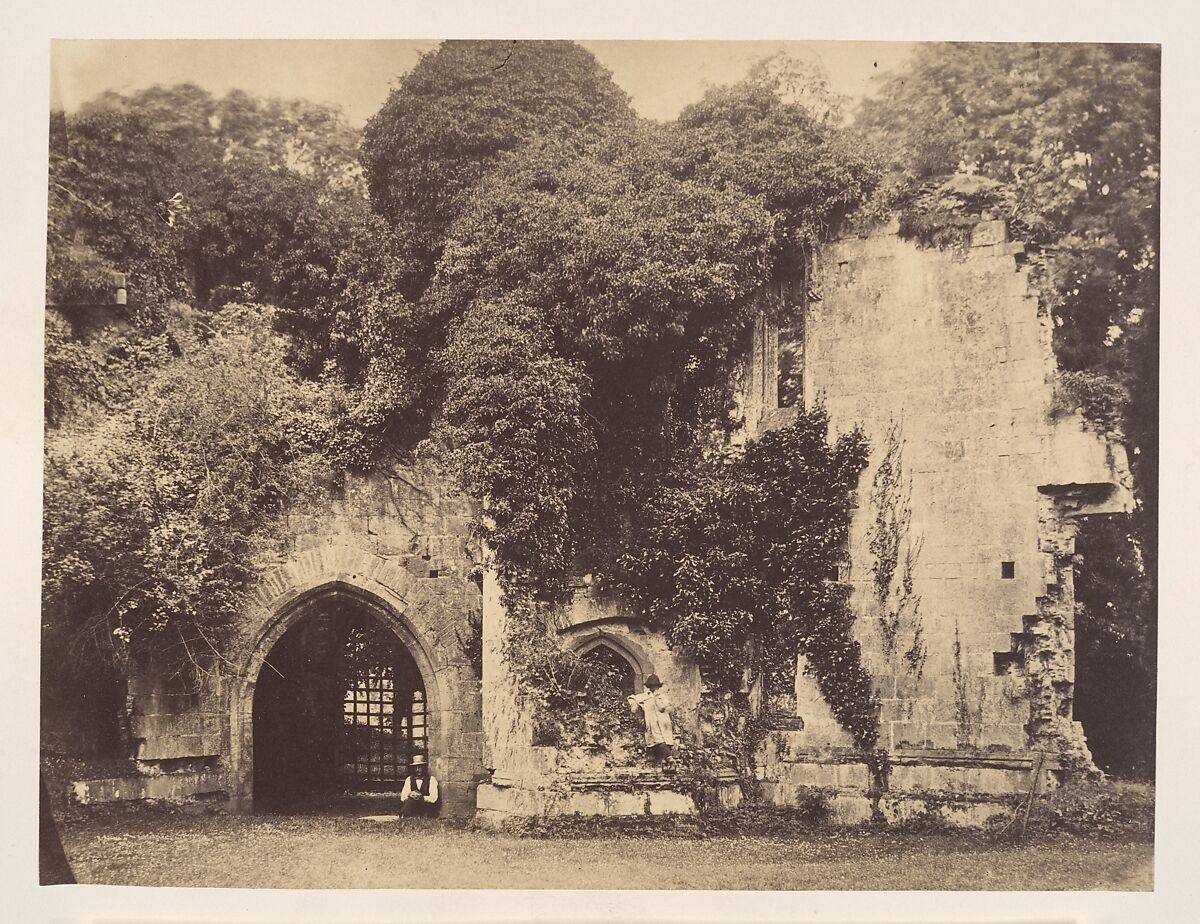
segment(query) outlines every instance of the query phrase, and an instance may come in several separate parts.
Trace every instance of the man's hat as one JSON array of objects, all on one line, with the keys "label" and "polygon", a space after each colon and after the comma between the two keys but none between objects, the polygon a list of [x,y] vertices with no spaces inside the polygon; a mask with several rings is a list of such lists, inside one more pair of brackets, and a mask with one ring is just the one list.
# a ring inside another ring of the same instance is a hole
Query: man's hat
[{"label": "man's hat", "polygon": [[656,674],[650,674],[645,681],[645,686],[648,688],[657,688],[662,686],[662,683]]},{"label": "man's hat", "polygon": [[411,761],[411,765],[415,766],[419,766],[426,765],[426,757],[422,754],[417,754],[412,757]]}]

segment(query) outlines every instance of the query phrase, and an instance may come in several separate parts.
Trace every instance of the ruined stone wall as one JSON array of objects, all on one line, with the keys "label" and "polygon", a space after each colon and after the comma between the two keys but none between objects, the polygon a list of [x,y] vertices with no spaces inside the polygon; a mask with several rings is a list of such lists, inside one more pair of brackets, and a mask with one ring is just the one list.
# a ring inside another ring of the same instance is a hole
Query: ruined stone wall
[{"label": "ruined stone wall", "polygon": [[[966,249],[924,250],[898,236],[894,225],[831,243],[816,256],[812,285],[818,296],[803,309],[805,403],[824,402],[836,433],[860,424],[871,441],[873,458],[860,483],[843,578],[853,585],[859,637],[883,701],[881,745],[894,751],[1023,752],[1038,748],[1067,759],[1086,760],[1086,748],[1070,710],[1073,669],[1072,516],[1129,508],[1130,486],[1122,449],[1084,427],[1080,416],[1055,410],[1051,321],[1031,289],[1022,245],[1009,242],[1002,221],[979,223]],[[872,574],[876,510],[871,498],[873,480],[891,432],[899,442],[904,477],[898,488],[910,518],[901,552],[915,551],[910,593],[895,586],[891,599],[880,603]],[[811,717],[794,743],[800,750],[848,745],[809,678],[798,679],[798,711]],[[745,404],[749,435],[791,420],[790,411],[773,407],[769,367],[750,377]],[[900,595],[907,598],[891,652],[885,641],[884,615]],[[755,337],[768,363],[771,330]],[[924,660],[903,655],[923,648]]]},{"label": "ruined stone wall", "polygon": [[[1002,222],[986,221],[975,228],[969,247],[955,251],[924,250],[898,236],[894,225],[828,245],[815,259],[809,287],[819,296],[796,306],[796,317],[786,319],[790,374],[800,373],[804,405],[825,404],[834,435],[860,425],[872,443],[872,462],[861,478],[846,556],[837,579],[851,583],[859,639],[882,701],[880,746],[889,751],[888,796],[801,666],[796,687],[798,720],[768,734],[756,770],[768,800],[789,805],[815,789],[837,792],[836,806],[848,822],[921,810],[920,793],[936,792],[955,801],[957,815],[978,821],[1033,784],[1049,784],[1060,766],[1089,760],[1080,730],[1070,717],[1074,655],[1071,565],[1075,516],[1127,509],[1132,495],[1121,447],[1086,428],[1080,415],[1057,405],[1050,324],[1031,288],[1022,245],[1010,243]],[[481,790],[480,806],[490,814],[624,810],[580,800],[580,780],[615,776],[611,761],[597,756],[594,769],[550,748],[530,747],[532,727],[515,694],[515,679],[499,659],[500,635],[494,634],[485,659],[485,716],[496,783]],[[670,670],[682,704],[700,702],[699,673],[621,613],[619,605],[582,594],[560,616],[562,640],[574,644],[603,632],[640,643]],[[795,419],[797,409],[778,406],[780,329],[763,319],[753,329],[740,397],[744,441]],[[882,600],[873,575],[879,506],[890,503],[904,524],[894,577]],[[893,440],[902,475],[875,498],[875,475]],[[486,605],[490,633],[503,625],[497,594]],[[911,559],[910,581],[904,582],[904,558]]]},{"label": "ruined stone wall", "polygon": [[[1030,287],[1022,246],[1009,242],[1001,222],[983,222],[964,251],[925,250],[899,238],[894,227],[829,244],[816,258],[810,285],[820,297],[805,304],[787,336],[802,339],[804,403],[824,402],[835,432],[862,425],[871,441],[873,458],[860,484],[842,578],[853,586],[859,638],[882,699],[881,745],[892,751],[892,789],[1012,794],[1063,761],[1087,761],[1086,747],[1071,714],[1074,651],[1071,561],[1076,517],[1127,508],[1132,498],[1123,452],[1055,403],[1051,324]],[[468,538],[474,507],[432,473],[397,471],[386,477],[353,478],[324,504],[289,515],[290,548],[280,559],[261,563],[263,576],[222,680],[195,690],[168,689],[162,678],[146,677],[130,688],[133,723],[142,761],[222,785],[243,806],[252,794],[253,746],[249,717],[256,674],[266,653],[314,593],[352,594],[369,601],[415,655],[434,703],[433,770],[446,785],[449,811],[470,811],[480,777],[495,773],[479,790],[479,806],[494,816],[562,811],[611,812],[686,810],[691,798],[635,760],[536,746],[531,715],[502,651],[506,617],[493,579],[471,580],[481,555]],[[803,670],[797,675],[797,722],[767,738],[759,771],[768,799],[790,803],[813,786],[846,790],[859,811],[873,779]],[[584,589],[558,616],[558,637],[568,647],[611,641],[645,674],[656,671],[670,687],[684,730],[697,729],[701,686],[698,670],[620,608]],[[884,631],[889,602],[879,603],[872,575],[875,510],[871,486],[893,433],[905,475],[898,487],[907,517],[903,549],[914,549],[911,587],[889,651]],[[746,439],[794,419],[795,409],[776,407],[778,331],[764,321],[755,329],[742,398]],[[483,614],[483,694],[460,641]]]},{"label": "ruined stone wall", "polygon": [[247,611],[238,619],[235,635],[223,652],[218,672],[191,683],[150,672],[134,678],[129,687],[131,724],[137,757],[144,772],[200,772],[207,788],[215,777],[236,808],[249,808],[253,792],[253,695],[258,673],[272,645],[320,598],[342,595],[364,606],[397,633],[420,667],[429,703],[431,769],[443,784],[444,811],[456,815],[474,810],[474,786],[483,774],[480,683],[467,652],[469,636],[481,621],[482,599],[477,577],[479,553],[469,537],[474,505],[433,471],[397,470],[384,475],[347,476],[344,486],[286,518],[287,547],[282,555],[259,562],[260,578]]},{"label": "ruined stone wall", "polygon": [[[642,739],[614,740],[603,753],[580,747],[538,745],[533,712],[513,668],[503,656],[508,619],[494,575],[489,574],[484,584],[484,670],[483,703],[486,765],[493,771],[491,781],[479,788],[478,806],[484,821],[498,821],[510,816],[572,813],[613,815],[696,811],[691,795],[681,791],[676,779],[647,764]],[[631,665],[637,690],[651,672],[658,675],[672,701],[677,734],[694,735],[698,733],[701,681],[696,663],[669,648],[661,634],[648,630],[620,600],[601,598],[581,584],[571,603],[554,614],[556,639],[566,648],[582,652],[596,645],[607,645],[621,654]],[[720,789],[721,798],[736,799],[736,783]]]}]

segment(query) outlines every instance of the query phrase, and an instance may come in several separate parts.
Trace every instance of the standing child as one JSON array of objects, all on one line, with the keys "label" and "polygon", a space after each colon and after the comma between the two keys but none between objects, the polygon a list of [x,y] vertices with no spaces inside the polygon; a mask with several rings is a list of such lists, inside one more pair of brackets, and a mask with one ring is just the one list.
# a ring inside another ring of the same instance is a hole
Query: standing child
[{"label": "standing child", "polygon": [[644,718],[645,732],[645,743],[649,754],[655,763],[668,763],[675,744],[675,738],[670,711],[670,704],[660,679],[654,674],[650,674],[645,681],[646,692],[628,697],[631,710],[635,715],[640,710]]}]

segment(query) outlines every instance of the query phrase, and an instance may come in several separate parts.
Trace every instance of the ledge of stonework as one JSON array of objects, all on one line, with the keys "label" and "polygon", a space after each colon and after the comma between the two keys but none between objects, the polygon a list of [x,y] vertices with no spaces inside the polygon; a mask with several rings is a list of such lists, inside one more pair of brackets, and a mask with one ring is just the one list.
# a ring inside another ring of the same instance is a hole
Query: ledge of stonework
[{"label": "ledge of stonework", "polygon": [[[692,792],[694,782],[690,775],[643,768],[614,768],[606,772],[569,775],[541,786],[500,778],[478,786],[476,818],[486,823],[501,823],[508,818],[563,815],[614,816],[677,814],[693,814],[698,810]],[[742,797],[737,775],[730,770],[716,773],[718,803],[728,807],[736,806]]]},{"label": "ledge of stonework", "polygon": [[929,749],[898,749],[889,753],[892,764],[914,764],[1020,770],[1031,770],[1040,763],[1042,770],[1061,769],[1061,760],[1057,754],[1029,752],[1020,753],[988,752],[973,752],[960,749]]},{"label": "ledge of stonework", "polygon": [[[577,791],[600,790],[657,789],[662,790],[691,788],[691,776],[684,771],[673,772],[655,768],[612,768],[598,773],[573,773],[565,776],[570,788]],[[713,771],[712,778],[719,784],[737,784],[738,776],[733,769]]]},{"label": "ledge of stonework", "polygon": [[84,805],[118,802],[153,800],[184,801],[225,794],[225,776],[219,771],[174,773],[154,775],[134,775],[116,778],[78,781],[73,783],[71,793],[73,800]]},{"label": "ledge of stonework", "polygon": [[[1060,770],[1063,764],[1059,755],[1047,752],[1025,751],[1020,752],[979,749],[937,748],[899,748],[887,752],[888,761],[893,765],[913,764],[1022,770],[1031,770],[1039,761],[1043,770]],[[815,747],[791,746],[786,753],[772,753],[772,760],[783,762],[843,764],[848,763],[866,763],[867,755],[861,749],[842,747]]]}]

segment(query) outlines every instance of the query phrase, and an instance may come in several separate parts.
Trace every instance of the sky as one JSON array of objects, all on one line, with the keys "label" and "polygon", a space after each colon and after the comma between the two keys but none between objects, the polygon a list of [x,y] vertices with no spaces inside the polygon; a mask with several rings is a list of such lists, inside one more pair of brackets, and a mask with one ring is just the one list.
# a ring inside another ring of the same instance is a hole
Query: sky
[{"label": "sky", "polygon": [[[106,89],[126,92],[160,84],[193,82],[219,96],[233,87],[262,96],[296,97],[340,105],[353,125],[361,125],[380,108],[394,82],[415,65],[421,52],[435,49],[437,41],[389,40],[54,40],[51,50],[51,105],[71,110]],[[782,51],[825,68],[833,90],[857,100],[871,92],[872,77],[892,68],[909,54],[915,42],[761,41],[583,41],[584,45],[612,72],[616,83],[630,94],[634,108],[645,118],[672,120],[683,107],[702,98],[706,86],[739,80],[757,59]]]}]

